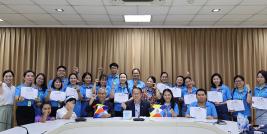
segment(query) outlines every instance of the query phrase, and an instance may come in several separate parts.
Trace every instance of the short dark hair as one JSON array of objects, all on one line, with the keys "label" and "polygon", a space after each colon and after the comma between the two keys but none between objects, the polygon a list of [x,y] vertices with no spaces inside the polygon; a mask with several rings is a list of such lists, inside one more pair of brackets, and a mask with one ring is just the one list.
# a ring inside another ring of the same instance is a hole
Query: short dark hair
[{"label": "short dark hair", "polygon": [[222,77],[219,73],[214,73],[211,77],[211,86],[212,88],[216,88],[216,86],[213,81],[213,79],[216,75],[217,76],[220,78],[220,82],[219,86],[222,86],[223,82]]},{"label": "short dark hair", "polygon": [[138,68],[133,68],[132,71],[132,75],[135,69],[136,70],[140,73],[140,69]]},{"label": "short dark hair", "polygon": [[57,71],[58,70],[61,68],[63,68],[66,72],[67,68],[68,67],[61,65],[57,67]]},{"label": "short dark hair", "polygon": [[92,74],[88,72],[85,72],[82,76],[82,81],[83,83],[85,78],[88,74],[91,78],[92,80]]},{"label": "short dark hair", "polygon": [[46,77],[44,73],[40,73],[36,75],[35,79],[34,84],[38,84],[36,82],[37,79],[40,75],[43,76],[44,80],[43,85],[42,83],[41,87],[44,92],[47,88],[47,86],[46,81],[47,81]]},{"label": "short dark hair", "polygon": [[110,70],[112,66],[119,68],[119,65],[116,63],[114,62],[110,64],[109,66]]},{"label": "short dark hair", "polygon": [[33,73],[35,77],[35,72],[31,70],[27,70],[23,73],[23,77],[24,77],[28,74],[26,73]]},{"label": "short dark hair", "polygon": [[198,93],[199,92],[203,91],[207,97],[207,91],[205,89],[201,88],[199,88],[196,92],[196,96]]},{"label": "short dark hair", "polygon": [[147,79],[147,81],[150,77],[152,79],[153,83],[156,83],[156,78],[154,76],[149,76]]},{"label": "short dark hair", "polygon": [[51,88],[52,87],[54,89],[56,89],[54,85],[57,80],[60,81],[61,85],[62,86],[58,89],[62,89],[63,85],[62,81],[60,77],[55,77],[52,82]]},{"label": "short dark hair", "polygon": [[134,89],[136,89],[140,91],[140,93],[142,93],[142,89],[138,87],[135,87],[135,85],[132,91],[133,93]]},{"label": "short dark hair", "polygon": [[164,74],[166,74],[168,77],[168,73],[166,72],[162,72],[160,76],[160,77]]},{"label": "short dark hair", "polygon": [[264,76],[265,82],[266,84],[267,82],[267,72],[263,70],[259,70],[261,71],[258,71],[257,75],[260,74],[262,74],[263,78]]},{"label": "short dark hair", "polygon": [[238,78],[239,78],[243,81],[246,79],[241,75],[237,75],[234,77],[234,81]]},{"label": "short dark hair", "polygon": [[5,75],[5,74],[10,73],[11,73],[14,78],[14,74],[12,70],[5,70],[2,75],[3,79]]},{"label": "short dark hair", "polygon": [[192,80],[192,78],[188,76],[184,78],[184,82],[187,78],[188,79]]}]

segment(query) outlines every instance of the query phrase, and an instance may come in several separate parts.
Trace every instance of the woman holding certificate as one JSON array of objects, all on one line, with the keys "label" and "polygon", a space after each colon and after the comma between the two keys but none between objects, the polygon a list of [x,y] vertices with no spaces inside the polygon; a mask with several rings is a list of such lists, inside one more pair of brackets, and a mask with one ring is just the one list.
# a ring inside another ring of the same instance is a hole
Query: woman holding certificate
[{"label": "woman holding certificate", "polygon": [[167,72],[162,72],[160,78],[160,80],[161,82],[157,84],[157,88],[159,89],[160,93],[163,93],[163,90],[167,89],[171,89],[173,87],[172,83],[169,83],[168,74]]},{"label": "woman holding certificate", "polygon": [[217,73],[216,73],[212,75],[211,80],[211,89],[212,90],[208,91],[208,99],[209,101],[214,103],[218,114],[218,119],[227,120],[231,120],[231,118],[228,111],[226,102],[227,100],[231,100],[231,92],[228,86],[224,85],[223,82],[221,75]]},{"label": "woman holding certificate", "polygon": [[33,105],[34,105],[34,101],[38,96],[38,90],[37,90],[32,87],[34,82],[35,74],[36,73],[30,70],[26,70],[23,75],[24,79],[24,83],[23,83],[16,87],[15,96],[16,103],[17,107],[16,112],[16,117],[17,125],[23,125],[31,123],[34,123],[35,119],[35,113]]},{"label": "woman holding certificate", "polygon": [[82,83],[81,89],[80,89],[83,96],[82,104],[81,109],[81,115],[82,117],[86,117],[88,116],[88,112],[86,112],[86,109],[89,102],[89,99],[92,97],[93,93],[92,89],[93,87],[92,81],[92,77],[91,73],[87,72],[86,72],[82,75],[82,79],[83,85]]},{"label": "woman holding certificate", "polygon": [[[267,93],[267,72],[262,70],[257,73],[257,77],[256,80],[257,84],[254,90],[254,95],[252,101],[253,99],[253,105],[257,105],[261,106],[266,105]],[[267,109],[255,106],[256,110],[256,125],[260,125],[267,124]],[[260,103],[258,104],[255,103],[259,103],[254,100],[255,99],[259,100]]]},{"label": "woman holding certificate", "polygon": [[10,128],[12,127],[13,115],[13,108],[15,93],[15,86],[12,85],[13,81],[14,75],[13,71],[9,70],[7,70],[3,72],[3,82],[0,82],[0,118],[0,122],[2,122],[0,125],[0,132]]},{"label": "woman holding certificate", "polygon": [[193,83],[192,78],[187,76],[188,77],[184,77],[186,78],[184,79],[186,87],[184,89],[183,87],[182,95],[184,102],[182,108],[182,114],[184,117],[186,110],[187,112],[187,106],[191,104],[192,102],[196,102],[197,101],[196,96],[196,94],[197,88],[193,86],[194,81]]},{"label": "woman holding certificate", "polygon": [[74,96],[76,100],[76,103],[74,109],[75,114],[76,112],[77,117],[81,117],[82,112],[81,109],[81,100],[84,98],[80,91],[80,86],[78,84],[78,78],[77,74],[73,73],[72,72],[69,76],[69,85],[67,87],[65,93],[66,91],[66,96]]},{"label": "woman holding certificate", "polygon": [[41,115],[41,105],[44,101],[44,98],[45,92],[47,89],[46,78],[45,74],[41,73],[37,74],[37,75],[34,82],[34,88],[38,90],[38,97],[34,106],[35,111],[35,115]]},{"label": "woman holding certificate", "polygon": [[111,90],[110,98],[114,98],[114,111],[115,117],[122,117],[122,108],[121,104],[127,101],[128,101],[128,100],[130,96],[130,91],[128,87],[127,79],[127,75],[125,73],[121,73],[119,76],[120,82],[120,84],[115,87],[115,88]]},{"label": "woman holding certificate", "polygon": [[52,117],[56,117],[56,113],[59,108],[61,108],[64,101],[66,97],[66,95],[64,91],[63,86],[62,79],[59,77],[57,77],[52,81],[51,88],[47,89],[45,93],[45,100],[50,102],[51,106],[51,115]]},{"label": "woman holding certificate", "polygon": [[244,103],[241,103],[241,104],[236,101],[231,101],[239,105],[234,106],[234,109],[229,109],[229,105],[227,104],[230,112],[233,112],[233,120],[236,121],[238,113],[240,113],[247,117],[251,123],[251,106],[250,108],[251,100],[251,92],[250,88],[246,85],[245,86],[244,77],[240,75],[237,75],[234,77],[235,87],[233,90],[232,96],[232,100],[240,100]]},{"label": "woman holding certificate", "polygon": [[172,92],[170,89],[167,89],[163,90],[163,95],[161,101],[161,105],[165,106],[164,107],[163,110],[164,108],[164,117],[177,117],[179,114],[179,110],[178,105],[179,104],[175,103]]},{"label": "woman holding certificate", "polygon": [[108,98],[110,94],[111,90],[111,87],[107,85],[107,77],[108,79],[107,75],[103,74],[101,74],[98,81],[98,79],[96,79],[93,87],[93,94],[97,94],[98,89],[102,88],[106,89],[107,96],[106,97]]}]

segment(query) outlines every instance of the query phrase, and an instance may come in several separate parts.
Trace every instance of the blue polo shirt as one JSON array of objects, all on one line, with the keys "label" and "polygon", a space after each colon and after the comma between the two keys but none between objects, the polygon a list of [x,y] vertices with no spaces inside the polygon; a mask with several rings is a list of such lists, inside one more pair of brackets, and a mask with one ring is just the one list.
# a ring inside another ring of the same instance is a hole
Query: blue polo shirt
[{"label": "blue polo shirt", "polygon": [[93,85],[94,84],[89,84],[89,86],[87,86],[83,83],[80,88],[80,91],[83,97],[84,102],[83,100],[81,103],[81,116],[83,117],[87,117],[88,115],[87,111],[86,110],[88,106],[88,101],[86,100],[90,99],[86,97],[86,91],[87,89],[91,89],[92,91]]},{"label": "blue polo shirt", "polygon": [[231,99],[232,98],[230,88],[227,86],[223,84],[222,85],[220,88],[221,89],[216,90],[218,89],[212,87],[211,90],[212,91],[214,91],[221,92],[223,96],[223,102],[224,102]]},{"label": "blue polo shirt", "polygon": [[199,90],[195,87],[193,87],[191,93],[188,92],[187,87],[183,87],[185,88],[182,88],[182,97],[186,96],[184,95],[192,94],[196,94],[196,91]]},{"label": "blue polo shirt", "polygon": [[[34,105],[34,100],[25,99],[24,97],[24,100],[20,102],[17,102],[16,105],[19,106],[26,106],[30,107]],[[28,87],[26,85],[22,83],[23,84],[18,85],[16,88],[15,93],[15,97],[19,97],[21,94],[21,88],[24,87]]]},{"label": "blue polo shirt", "polygon": [[[38,91],[38,97],[42,104],[45,100],[45,93],[46,89],[37,89]],[[39,107],[35,104],[34,106],[35,114],[36,115],[41,115],[41,108]]]},{"label": "blue polo shirt", "polygon": [[[217,112],[215,107],[213,103],[207,101],[205,105],[205,108],[207,112],[207,116],[211,116],[215,118],[217,118]],[[197,102],[194,102],[190,104],[187,108],[186,115],[190,115],[190,107],[199,107]]]},{"label": "blue polo shirt", "polygon": [[[64,78],[62,79],[63,89],[64,89],[68,86],[69,82],[68,78]],[[51,88],[53,80],[49,80],[48,84],[48,88]]]},{"label": "blue polo shirt", "polygon": [[243,100],[245,111],[242,111],[234,112],[233,115],[237,116],[238,113],[241,113],[246,116],[251,116],[251,108],[249,103],[247,103],[247,92],[248,90],[246,86],[244,86],[244,88],[242,92],[239,92],[237,88],[233,89],[233,94],[232,96],[233,100]]},{"label": "blue polo shirt", "polygon": [[[131,94],[134,86],[134,80],[130,80],[126,81],[128,82],[128,87],[130,91],[130,95]],[[143,81],[139,80],[137,82],[137,87],[142,89],[145,88],[145,83]]]},{"label": "blue polo shirt", "polygon": [[113,82],[115,84],[114,87],[117,87],[115,86],[119,84],[119,75],[118,74],[114,75],[110,74],[107,76],[107,86],[112,87]]},{"label": "blue polo shirt", "polygon": [[[121,93],[128,94],[129,97],[129,89],[126,88],[128,87],[122,87],[119,83],[119,85],[115,87],[114,92],[115,93]],[[121,103],[114,102],[114,111],[122,111]]]},{"label": "blue polo shirt", "polygon": [[255,87],[254,92],[254,96],[257,97],[262,97],[267,98],[267,86],[265,83],[265,85],[262,89],[258,86]]},{"label": "blue polo shirt", "polygon": [[[165,108],[166,106],[164,113],[164,117],[172,117],[172,115],[170,111],[171,109],[171,105],[168,105],[164,104]],[[176,114],[179,115],[179,109],[177,104],[176,102],[173,109]]]}]

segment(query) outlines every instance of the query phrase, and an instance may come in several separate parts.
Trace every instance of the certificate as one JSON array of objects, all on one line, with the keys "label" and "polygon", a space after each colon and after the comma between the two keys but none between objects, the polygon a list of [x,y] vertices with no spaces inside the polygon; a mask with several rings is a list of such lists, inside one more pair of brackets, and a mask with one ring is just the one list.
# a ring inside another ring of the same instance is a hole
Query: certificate
[{"label": "certificate", "polygon": [[92,96],[92,89],[86,89],[86,96],[87,98],[91,98]]},{"label": "certificate", "polygon": [[38,90],[31,87],[22,87],[21,90],[21,96],[25,98],[25,99],[29,99],[33,100],[37,98],[38,96]]},{"label": "certificate", "polygon": [[117,103],[122,103],[128,101],[128,94],[122,93],[115,93],[114,97],[114,101]]},{"label": "certificate", "polygon": [[228,110],[239,111],[244,111],[245,110],[243,100],[228,100],[227,102],[227,106]]},{"label": "certificate", "polygon": [[184,100],[185,104],[191,104],[192,102],[196,102],[197,101],[196,96],[195,94],[189,94],[184,96]]},{"label": "certificate", "polygon": [[73,96],[77,99],[75,100],[78,100],[78,95],[77,90],[73,88],[67,87],[66,92],[66,96]]},{"label": "certificate", "polygon": [[207,117],[207,110],[205,108],[197,107],[190,107],[190,116],[195,118],[198,119],[206,119]]},{"label": "certificate", "polygon": [[181,97],[181,88],[180,88],[175,87],[171,88],[173,95],[173,97],[178,98],[176,97]]},{"label": "certificate", "polygon": [[166,89],[170,89],[172,88],[162,83],[159,83],[155,86],[157,86],[157,89],[159,89],[160,93],[164,93],[162,92]]},{"label": "certificate", "polygon": [[223,102],[223,96],[221,92],[213,91],[208,91],[207,96],[208,94],[207,98],[208,96],[208,101],[215,102]]},{"label": "certificate", "polygon": [[57,101],[64,101],[66,97],[66,93],[65,92],[57,91],[52,91],[50,95],[50,100]]},{"label": "certificate", "polygon": [[252,106],[253,107],[257,109],[260,109],[267,110],[267,98],[259,97],[252,97],[252,103],[253,101]]}]

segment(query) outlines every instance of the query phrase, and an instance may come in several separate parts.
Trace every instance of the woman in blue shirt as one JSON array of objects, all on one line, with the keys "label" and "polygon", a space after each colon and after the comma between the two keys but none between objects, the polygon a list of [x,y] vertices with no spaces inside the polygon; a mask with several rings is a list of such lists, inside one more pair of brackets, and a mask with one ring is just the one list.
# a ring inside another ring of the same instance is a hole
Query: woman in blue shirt
[{"label": "woman in blue shirt", "polygon": [[51,88],[47,89],[45,93],[45,100],[50,102],[51,106],[51,114],[49,114],[53,117],[56,117],[56,113],[58,109],[60,109],[63,105],[63,101],[61,101],[51,100],[50,97],[52,91],[58,91],[66,93],[65,92],[63,88],[63,83],[60,77],[55,77],[51,84]]},{"label": "woman in blue shirt", "polygon": [[93,86],[92,81],[92,77],[91,73],[87,72],[85,72],[82,76],[82,81],[83,83],[80,90],[83,97],[81,111],[82,112],[81,115],[83,117],[87,117],[88,115],[88,113],[86,111],[89,101],[90,98],[86,97],[90,95],[86,95],[86,91],[90,91],[91,96],[91,98],[93,94],[92,90]]},{"label": "woman in blue shirt", "polygon": [[161,99],[161,95],[159,91],[156,87],[155,85],[156,81],[156,78],[153,76],[149,76],[147,79],[146,87],[143,90],[143,99],[146,100],[152,104],[152,105],[157,103],[157,101]]},{"label": "woman in blue shirt", "polygon": [[35,100],[25,99],[25,98],[21,96],[21,92],[22,88],[27,87],[31,87],[32,89],[33,85],[35,76],[35,72],[34,72],[31,70],[26,70],[23,75],[24,79],[24,83],[23,83],[16,87],[15,95],[16,105],[17,106],[16,113],[16,118],[17,124],[18,126],[28,124],[30,123],[34,123],[35,116],[34,107],[33,108]]},{"label": "woman in blue shirt", "polygon": [[248,118],[251,123],[251,106],[250,108],[251,100],[251,91],[248,86],[249,85],[245,85],[244,79],[245,80],[243,76],[239,75],[237,75],[234,77],[235,87],[233,90],[232,97],[233,100],[242,100],[244,105],[245,110],[243,111],[231,111],[229,112],[233,112],[233,120],[236,121],[237,119],[238,112],[239,113],[243,114],[243,115],[248,117]]},{"label": "woman in blue shirt", "polygon": [[160,78],[160,80],[161,82],[157,84],[157,88],[159,89],[160,93],[163,93],[163,90],[167,88],[169,88],[169,89],[173,87],[172,83],[170,83],[168,77],[168,73],[166,72],[162,72]]},{"label": "woman in blue shirt", "polygon": [[231,98],[231,92],[228,86],[224,85],[223,82],[221,75],[217,73],[216,73],[211,76],[211,91],[216,91],[222,93],[223,101],[224,102],[213,102],[215,105],[218,115],[218,119],[227,120],[231,120],[230,113],[228,111],[226,102],[227,100],[231,100],[232,96]]},{"label": "woman in blue shirt", "polygon": [[73,73],[72,72],[69,76],[69,84],[65,90],[67,96],[68,96],[67,92],[68,88],[71,88],[76,90],[77,94],[77,96],[73,94],[71,95],[74,95],[76,99],[76,103],[74,109],[75,114],[76,112],[77,117],[81,117],[82,114],[81,109],[82,108],[81,105],[81,100],[85,97],[81,94],[80,90],[80,86],[78,84],[78,78],[77,74]]},{"label": "woman in blue shirt", "polygon": [[[254,90],[254,97],[260,97],[267,98],[267,72],[263,70],[262,70],[257,73],[257,75],[256,80],[257,84]],[[260,125],[267,124],[267,110],[256,109],[256,125]]]},{"label": "woman in blue shirt", "polygon": [[172,92],[170,89],[164,89],[163,91],[163,95],[161,101],[161,105],[165,106],[164,107],[164,117],[177,117],[179,114],[179,110],[178,105],[179,104],[175,103]]},{"label": "woman in blue shirt", "polygon": [[[181,90],[181,95],[182,93],[185,89],[184,90],[185,86],[184,77],[180,75],[179,74],[176,78],[176,82],[175,86],[176,88],[180,88]],[[178,104],[179,108],[180,109],[182,109],[183,103],[183,97],[182,96],[180,97],[174,98],[175,102]],[[182,110],[178,111],[180,112],[179,115],[182,116],[183,115],[183,111],[182,113],[183,110]]]},{"label": "woman in blue shirt", "polygon": [[128,100],[130,97],[130,92],[127,81],[127,75],[125,73],[121,73],[119,76],[120,80],[120,84],[115,87],[115,88],[111,90],[110,98],[113,99],[114,97],[114,111],[115,117],[122,117],[122,110],[123,110],[121,106],[121,103],[120,102],[116,102],[114,96],[115,98],[115,94],[117,93],[121,93],[125,95],[125,94],[128,95]]},{"label": "woman in blue shirt", "polygon": [[[183,100],[185,99],[183,98],[187,95],[193,95],[191,94],[195,95],[197,90],[197,88],[193,86],[194,82],[193,82],[192,78],[187,76],[187,77],[184,78],[185,84],[185,88],[183,88],[182,95]],[[188,105],[191,105],[189,104],[185,104],[185,102],[183,102],[182,109],[182,116],[184,116],[186,111],[187,111],[187,109]]]},{"label": "woman in blue shirt", "polygon": [[[105,97],[109,98],[109,97],[111,90],[112,87],[108,86],[107,83],[107,77],[108,79],[107,75],[103,74],[101,74],[99,79],[100,80],[96,79],[94,84],[93,87],[93,94],[97,94],[98,89],[102,88],[106,89],[107,96]],[[115,86],[113,85],[117,85],[113,83],[112,85]]]},{"label": "woman in blue shirt", "polygon": [[34,106],[35,112],[35,116],[40,115],[41,115],[41,109],[40,107],[41,105],[44,101],[44,97],[46,89],[47,89],[46,78],[45,74],[41,73],[37,74],[37,75],[34,82],[34,89],[35,87],[38,91],[38,97],[36,102]]},{"label": "woman in blue shirt", "polygon": [[205,108],[207,113],[206,112],[207,119],[216,119],[217,117],[217,112],[215,107],[214,104],[211,103],[207,101],[207,91],[204,89],[198,89],[196,92],[197,102],[194,102],[189,105],[188,106],[186,113],[186,117],[191,117],[192,115],[190,113],[190,108],[192,107],[196,107]]}]

